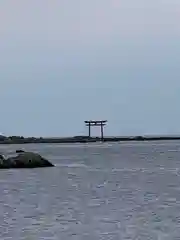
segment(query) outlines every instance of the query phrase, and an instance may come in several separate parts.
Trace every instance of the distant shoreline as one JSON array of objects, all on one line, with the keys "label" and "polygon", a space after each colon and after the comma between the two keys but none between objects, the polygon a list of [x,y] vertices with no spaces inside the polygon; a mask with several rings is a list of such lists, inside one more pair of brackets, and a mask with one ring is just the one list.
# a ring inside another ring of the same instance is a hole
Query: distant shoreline
[{"label": "distant shoreline", "polygon": [[[68,143],[85,143],[98,142],[102,142],[101,138],[97,137],[92,137],[90,138],[86,136],[82,136],[55,138],[42,138],[28,137],[28,138],[16,136],[7,137],[3,136],[0,136],[0,144],[27,144],[34,143],[32,144],[45,143],[53,144]],[[133,137],[104,137],[103,142],[118,142],[137,141],[161,141],[176,140],[180,140],[180,136],[135,136]]]}]

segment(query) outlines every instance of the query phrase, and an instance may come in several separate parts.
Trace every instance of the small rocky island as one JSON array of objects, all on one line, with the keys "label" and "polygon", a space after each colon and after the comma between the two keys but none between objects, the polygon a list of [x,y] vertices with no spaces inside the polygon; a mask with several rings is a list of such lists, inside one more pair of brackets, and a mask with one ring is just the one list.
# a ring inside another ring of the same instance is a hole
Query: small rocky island
[{"label": "small rocky island", "polygon": [[40,155],[36,153],[30,152],[25,152],[21,150],[17,150],[16,153],[18,153],[17,156],[7,158],[7,159],[2,155],[0,155],[0,169],[20,168],[36,168],[49,167],[53,167],[54,165],[50,162],[44,158]]}]

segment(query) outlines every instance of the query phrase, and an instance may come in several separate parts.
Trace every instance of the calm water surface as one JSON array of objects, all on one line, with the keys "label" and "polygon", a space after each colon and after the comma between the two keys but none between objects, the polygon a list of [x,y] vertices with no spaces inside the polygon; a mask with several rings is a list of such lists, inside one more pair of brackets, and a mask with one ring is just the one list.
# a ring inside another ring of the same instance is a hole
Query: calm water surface
[{"label": "calm water surface", "polygon": [[180,142],[175,142],[144,143],[87,144],[81,145],[76,144],[72,145],[44,145],[46,144],[0,146],[0,152],[6,155],[11,155],[15,149],[22,149],[38,152],[53,162],[57,166],[54,168],[17,170],[0,170],[0,239],[5,240],[13,239],[14,240],[37,240],[41,239],[50,240],[65,240],[69,239],[78,240],[132,240],[141,240],[180,239]]}]

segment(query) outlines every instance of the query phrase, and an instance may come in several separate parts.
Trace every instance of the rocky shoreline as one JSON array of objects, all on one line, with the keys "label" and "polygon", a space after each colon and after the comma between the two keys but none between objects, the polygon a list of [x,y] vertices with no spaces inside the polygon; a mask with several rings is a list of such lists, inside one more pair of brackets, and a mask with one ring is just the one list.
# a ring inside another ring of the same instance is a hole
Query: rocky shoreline
[{"label": "rocky shoreline", "polygon": [[[44,143],[50,143],[48,144],[57,143],[55,144],[62,143],[83,143],[98,142],[102,141],[102,139],[98,137],[92,137],[90,138],[86,136],[82,136],[55,138],[44,138],[40,137],[40,138],[31,137],[25,138],[27,137],[17,136],[9,136],[11,137],[0,136],[0,144],[17,144]],[[134,136],[132,137],[104,137],[103,142],[116,142],[135,141],[155,141],[176,140],[180,140],[180,136]]]}]

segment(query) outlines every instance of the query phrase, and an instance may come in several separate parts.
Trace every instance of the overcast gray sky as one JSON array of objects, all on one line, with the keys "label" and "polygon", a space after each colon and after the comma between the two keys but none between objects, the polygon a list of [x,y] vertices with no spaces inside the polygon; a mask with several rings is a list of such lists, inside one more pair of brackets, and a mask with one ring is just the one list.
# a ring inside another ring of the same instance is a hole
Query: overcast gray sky
[{"label": "overcast gray sky", "polygon": [[[174,0],[76,0],[0,0],[0,7],[0,131],[6,135],[45,136],[64,136],[86,134],[84,120],[93,119],[106,119],[110,122],[106,128],[106,135],[174,134],[180,133],[180,15],[180,0]],[[98,128],[93,133],[98,135]]]}]

